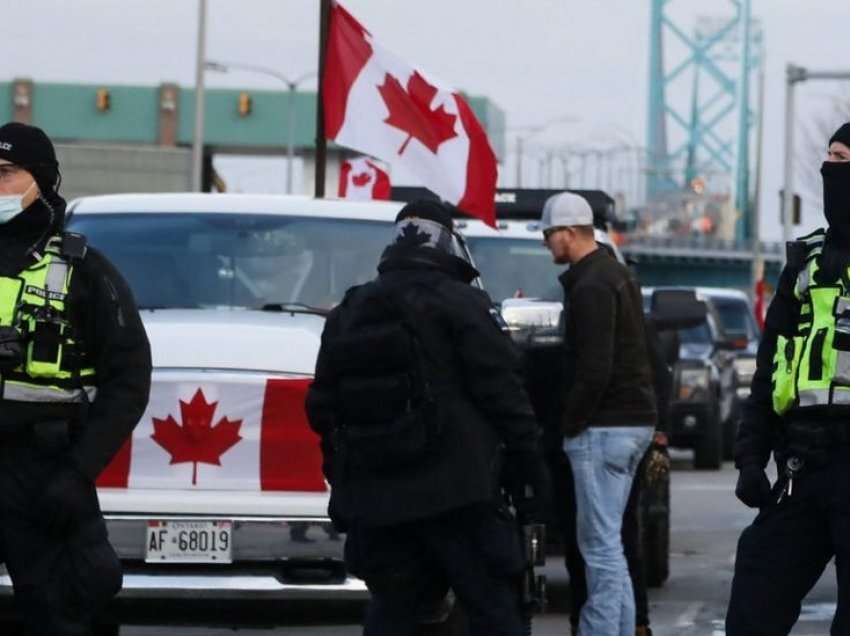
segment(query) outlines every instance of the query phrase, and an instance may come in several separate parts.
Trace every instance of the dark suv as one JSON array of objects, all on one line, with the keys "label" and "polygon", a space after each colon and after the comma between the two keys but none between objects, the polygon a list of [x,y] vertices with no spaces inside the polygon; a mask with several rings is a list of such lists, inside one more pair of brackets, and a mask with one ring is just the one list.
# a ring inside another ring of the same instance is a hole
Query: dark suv
[{"label": "dark suv", "polygon": [[[723,329],[723,322],[714,296],[701,288],[691,289],[699,300],[705,302],[707,312],[705,322],[697,326],[679,330],[667,342],[667,347],[676,350],[670,352],[670,358],[675,360],[670,415],[670,444],[674,447],[693,449],[695,469],[719,469],[733,442],[740,410],[738,371],[736,367],[736,351],[746,346],[742,340],[734,338]],[[643,289],[645,310],[647,310],[653,289]]]}]

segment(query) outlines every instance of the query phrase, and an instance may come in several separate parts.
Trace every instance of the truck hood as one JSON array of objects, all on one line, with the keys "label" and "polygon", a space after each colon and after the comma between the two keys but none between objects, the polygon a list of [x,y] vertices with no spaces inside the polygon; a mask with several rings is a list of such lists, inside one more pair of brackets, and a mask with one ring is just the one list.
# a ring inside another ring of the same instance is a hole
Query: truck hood
[{"label": "truck hood", "polygon": [[211,308],[213,309],[148,310],[140,312],[151,344],[154,368],[247,371],[313,375],[325,320],[322,316],[311,314]]}]

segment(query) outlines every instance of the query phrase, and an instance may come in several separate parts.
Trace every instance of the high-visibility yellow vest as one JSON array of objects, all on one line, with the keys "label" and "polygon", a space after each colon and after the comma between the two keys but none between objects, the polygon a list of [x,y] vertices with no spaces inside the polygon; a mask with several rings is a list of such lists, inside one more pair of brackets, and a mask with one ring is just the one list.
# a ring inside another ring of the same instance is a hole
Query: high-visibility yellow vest
[{"label": "high-visibility yellow vest", "polygon": [[62,403],[77,403],[93,399],[96,394],[95,372],[85,360],[85,355],[69,320],[66,303],[74,268],[72,262],[61,255],[61,235],[50,239],[42,259],[13,277],[0,277],[0,326],[15,327],[20,331],[26,344],[25,362],[11,371],[0,373],[0,399],[8,401]]},{"label": "high-visibility yellow vest", "polygon": [[773,405],[775,412],[781,415],[791,410],[828,406],[850,407],[850,284],[850,271],[838,280],[829,284],[815,282],[815,275],[819,269],[819,257],[822,252],[825,234],[820,230],[800,240],[806,243],[806,261],[797,276],[794,292],[802,307],[795,334],[778,336],[773,369]]}]

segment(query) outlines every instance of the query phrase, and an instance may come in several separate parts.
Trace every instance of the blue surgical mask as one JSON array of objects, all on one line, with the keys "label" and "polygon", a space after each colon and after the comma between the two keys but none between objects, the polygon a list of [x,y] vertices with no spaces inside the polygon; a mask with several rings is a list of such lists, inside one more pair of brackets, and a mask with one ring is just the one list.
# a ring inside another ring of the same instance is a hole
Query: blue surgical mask
[{"label": "blue surgical mask", "polygon": [[22,194],[10,195],[0,195],[0,224],[4,224],[10,221],[24,210],[23,200],[35,185],[34,181],[27,190]]}]

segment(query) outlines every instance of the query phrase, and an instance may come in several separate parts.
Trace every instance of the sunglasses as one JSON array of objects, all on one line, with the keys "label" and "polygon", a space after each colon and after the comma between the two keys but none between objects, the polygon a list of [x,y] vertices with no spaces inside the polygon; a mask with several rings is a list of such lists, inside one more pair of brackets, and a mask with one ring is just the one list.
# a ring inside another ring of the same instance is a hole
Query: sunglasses
[{"label": "sunglasses", "polygon": [[543,235],[544,241],[548,241],[552,235],[560,231],[567,229],[566,227],[562,226],[554,226],[543,230]]}]

